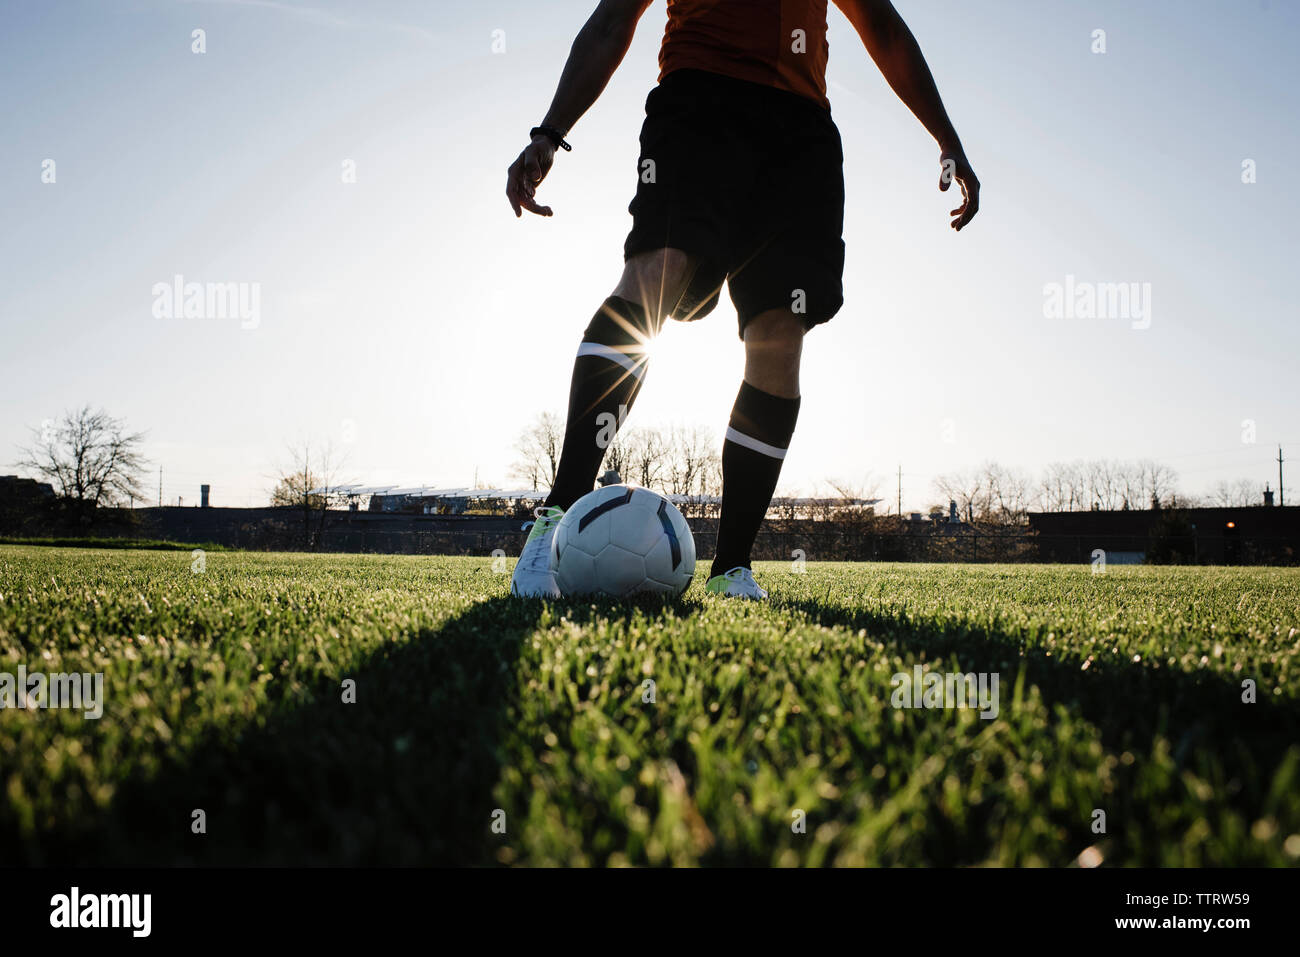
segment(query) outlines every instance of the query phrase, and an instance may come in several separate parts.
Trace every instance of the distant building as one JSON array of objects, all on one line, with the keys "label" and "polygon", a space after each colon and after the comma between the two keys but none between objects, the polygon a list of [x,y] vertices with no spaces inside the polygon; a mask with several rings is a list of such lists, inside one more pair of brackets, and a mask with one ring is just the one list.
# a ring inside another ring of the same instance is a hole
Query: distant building
[{"label": "distant building", "polygon": [[17,476],[0,476],[0,502],[13,505],[40,504],[54,499],[56,494],[51,484]]},{"label": "distant building", "polygon": [[519,506],[543,501],[548,491],[532,489],[493,489],[402,487],[372,487],[343,492],[350,497],[368,496],[368,510],[374,512],[438,515],[458,515],[473,511],[510,511]]},{"label": "distant building", "polygon": [[1239,507],[1177,508],[1031,513],[1027,516],[1041,560],[1060,562],[1095,562],[1101,551],[1107,564],[1123,564],[1147,561],[1168,561],[1197,564],[1294,564],[1300,561],[1300,507],[1280,507],[1269,504]]},{"label": "distant building", "polygon": [[[468,513],[507,513],[541,504],[549,493],[549,489],[490,489],[344,485],[328,489],[311,489],[309,495],[332,494],[336,500],[346,500],[351,508],[378,512],[435,515],[460,515]],[[841,509],[865,509],[878,504],[881,499],[847,498],[808,498],[776,497],[770,502],[769,515],[787,518],[833,517]],[[668,494],[667,498],[685,511],[697,515],[716,511],[721,503],[721,496]],[[621,479],[616,471],[608,470],[599,477],[600,486],[619,483]]]},{"label": "distant building", "polygon": [[56,494],[51,484],[14,476],[0,476],[0,533],[12,534],[29,533],[37,526],[41,526],[48,511],[47,506],[56,501]]}]

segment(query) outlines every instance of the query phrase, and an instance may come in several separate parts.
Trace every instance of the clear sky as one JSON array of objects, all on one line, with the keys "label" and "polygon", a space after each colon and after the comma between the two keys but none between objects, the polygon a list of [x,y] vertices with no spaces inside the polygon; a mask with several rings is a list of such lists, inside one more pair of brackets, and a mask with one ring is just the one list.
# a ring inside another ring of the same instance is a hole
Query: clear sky
[{"label": "clear sky", "polygon": [[[546,109],[571,42],[596,0],[199,0],[12,0],[0,6],[0,385],[0,465],[17,461],[29,427],[88,402],[149,433],[145,453],[163,473],[165,499],[194,502],[206,481],[217,505],[263,504],[290,441],[331,441],[347,461],[339,478],[378,484],[506,484],[515,435],[539,409],[562,410],[579,333],[619,276],[645,96],[654,83],[666,4],[656,0],[611,87],[578,126],[539,195],[556,217],[516,221],[503,195],[505,171]],[[992,459],[1035,472],[1053,459],[1155,457],[1179,471],[1183,490],[1198,493],[1220,478],[1276,482],[1276,443],[1300,460],[1295,228],[1300,216],[1293,166],[1300,153],[1300,4],[1275,0],[896,0],[927,56],[983,187],[981,214],[965,232],[951,233],[934,143],[886,86],[839,10],[830,10],[830,97],[846,150],[846,307],[806,341],[803,408],[782,488],[808,491],[828,476],[859,483],[872,474],[890,499],[901,462],[906,510],[936,502],[932,476]],[[631,424],[706,423],[721,437],[743,362],[727,297],[708,320],[664,332]],[[1074,281],[1150,284],[1150,321],[1046,317],[1045,285]],[[157,317],[155,285],[181,274],[187,282],[259,284],[259,319]],[[192,53],[193,30],[206,31],[206,53]],[[1106,53],[1092,53],[1095,29],[1105,29]],[[1243,161],[1254,160],[1257,182],[1242,183]],[[1254,422],[1255,443],[1242,442],[1244,420]]]}]

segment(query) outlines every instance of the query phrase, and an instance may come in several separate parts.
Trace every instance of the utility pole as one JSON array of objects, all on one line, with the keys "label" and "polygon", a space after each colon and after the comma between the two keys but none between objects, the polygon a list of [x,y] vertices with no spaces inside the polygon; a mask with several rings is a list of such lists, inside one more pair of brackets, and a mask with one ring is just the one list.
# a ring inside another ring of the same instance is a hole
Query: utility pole
[{"label": "utility pole", "polygon": [[162,505],[162,468],[160,465],[159,472],[159,480],[158,503],[159,507],[163,506]]},{"label": "utility pole", "polygon": [[901,462],[898,471],[898,514],[901,519],[901,487],[902,473]]},{"label": "utility pole", "polygon": [[1279,443],[1278,452],[1279,481],[1278,492],[1278,501],[1279,507],[1284,506],[1283,475],[1283,455],[1281,446]]}]

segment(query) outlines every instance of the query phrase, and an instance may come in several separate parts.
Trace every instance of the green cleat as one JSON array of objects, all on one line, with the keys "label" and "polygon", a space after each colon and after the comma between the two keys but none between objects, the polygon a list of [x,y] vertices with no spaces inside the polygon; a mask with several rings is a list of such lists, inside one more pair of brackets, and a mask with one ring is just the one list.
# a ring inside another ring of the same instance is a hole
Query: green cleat
[{"label": "green cleat", "polygon": [[564,510],[558,507],[543,507],[534,510],[535,520],[512,575],[511,592],[514,596],[557,598],[561,597],[551,562],[551,551],[555,530],[564,514]]},{"label": "green cleat", "polygon": [[738,565],[721,575],[710,578],[705,587],[707,593],[728,597],[738,597],[751,600],[762,600],[768,598],[768,592],[757,585],[750,569]]}]

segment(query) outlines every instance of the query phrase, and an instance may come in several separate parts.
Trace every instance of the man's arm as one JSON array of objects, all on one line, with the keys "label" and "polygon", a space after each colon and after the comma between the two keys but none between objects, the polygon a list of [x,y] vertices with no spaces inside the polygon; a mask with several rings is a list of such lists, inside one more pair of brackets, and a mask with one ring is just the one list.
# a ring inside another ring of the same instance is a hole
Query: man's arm
[{"label": "man's arm", "polygon": [[[575,39],[550,107],[542,124],[566,134],[596,101],[626,54],[638,23],[652,0],[602,0]],[[522,208],[543,216],[553,215],[550,207],[539,206],[535,201],[535,190],[551,169],[556,146],[548,137],[538,135],[508,169],[507,196],[517,217],[522,215]]]},{"label": "man's arm", "polygon": [[868,52],[893,90],[936,140],[941,150],[941,172],[940,189],[946,191],[954,178],[961,186],[964,199],[963,205],[952,212],[954,229],[961,230],[978,212],[979,182],[967,159],[959,138],[949,118],[928,65],[914,36],[889,0],[835,0],[860,35]]}]

